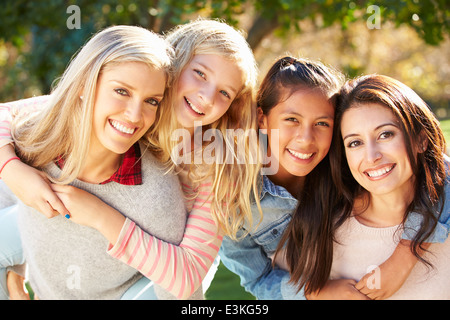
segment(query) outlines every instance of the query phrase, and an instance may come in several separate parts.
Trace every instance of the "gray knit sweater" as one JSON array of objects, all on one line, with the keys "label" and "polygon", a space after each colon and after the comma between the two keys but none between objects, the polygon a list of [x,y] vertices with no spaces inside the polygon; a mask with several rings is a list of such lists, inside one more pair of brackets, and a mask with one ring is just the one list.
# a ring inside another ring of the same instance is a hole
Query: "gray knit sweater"
[{"label": "gray knit sweater", "polygon": [[[30,207],[20,204],[21,208],[18,221],[24,252],[28,266],[29,279],[32,287],[40,299],[117,299],[142,276],[139,272],[125,264],[109,256],[106,251],[109,243],[99,232],[91,228],[78,225],[60,216],[48,219]],[[123,185],[113,182],[102,185],[91,184],[76,180],[72,185],[92,193],[134,221],[147,232],[165,241],[176,244],[182,240],[187,216],[180,185],[177,177],[171,174],[165,174],[161,165],[149,151],[142,151],[142,166],[143,184],[134,186]],[[50,164],[46,170],[51,176],[56,176],[61,172],[56,165]],[[158,288],[157,292],[165,298],[171,298],[170,294]]]}]

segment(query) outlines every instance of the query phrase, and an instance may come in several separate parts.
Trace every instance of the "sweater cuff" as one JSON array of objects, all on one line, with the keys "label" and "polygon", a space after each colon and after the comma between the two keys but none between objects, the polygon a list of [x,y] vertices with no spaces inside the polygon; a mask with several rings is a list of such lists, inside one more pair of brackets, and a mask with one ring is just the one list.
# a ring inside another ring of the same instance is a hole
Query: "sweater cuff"
[{"label": "sweater cuff", "polygon": [[131,237],[132,234],[135,227],[135,222],[131,220],[128,218],[126,218],[118,238],[115,244],[114,245],[110,244],[109,245],[107,251],[108,254],[115,258],[119,259],[124,253],[128,242]]}]

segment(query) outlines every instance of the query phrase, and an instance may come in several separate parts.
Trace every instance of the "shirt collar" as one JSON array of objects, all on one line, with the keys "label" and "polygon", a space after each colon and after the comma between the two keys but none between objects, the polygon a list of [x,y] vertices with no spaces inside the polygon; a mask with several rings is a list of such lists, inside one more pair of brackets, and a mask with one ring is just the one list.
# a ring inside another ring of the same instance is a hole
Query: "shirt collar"
[{"label": "shirt collar", "polygon": [[[124,154],[122,162],[117,171],[108,179],[99,184],[106,184],[110,182],[115,182],[124,185],[142,185],[141,157],[141,153],[139,143],[136,143]],[[58,167],[62,168],[64,165],[64,160],[60,157],[57,161]]]},{"label": "shirt collar", "polygon": [[262,175],[262,187],[260,195],[260,199],[262,199],[267,192],[273,196],[284,198],[292,199],[296,200],[284,187],[276,185],[265,175]]}]

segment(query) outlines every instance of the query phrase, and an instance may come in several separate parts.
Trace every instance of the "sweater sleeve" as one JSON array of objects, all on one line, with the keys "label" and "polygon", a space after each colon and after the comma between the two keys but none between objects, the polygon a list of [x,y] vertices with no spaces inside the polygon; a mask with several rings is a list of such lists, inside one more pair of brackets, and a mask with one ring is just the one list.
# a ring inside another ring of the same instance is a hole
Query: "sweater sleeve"
[{"label": "sweater sleeve", "polygon": [[[170,244],[155,237],[145,232],[131,220],[126,219],[118,240],[114,246],[107,251],[110,255],[138,270],[145,276],[171,293],[179,299],[186,299],[199,287],[218,253],[223,237],[212,218],[210,209],[211,203],[209,198],[213,195],[211,191],[211,183],[206,183],[199,186],[197,196],[193,201],[191,210],[187,220],[185,232],[179,245]],[[188,185],[183,184],[183,191],[187,192]]]},{"label": "sweater sleeve", "polygon": [[49,96],[38,96],[40,97],[35,97],[2,104],[0,104],[0,148],[6,145],[14,142],[11,135],[11,124],[14,114],[18,112],[33,112],[42,109],[45,104],[49,101]]}]

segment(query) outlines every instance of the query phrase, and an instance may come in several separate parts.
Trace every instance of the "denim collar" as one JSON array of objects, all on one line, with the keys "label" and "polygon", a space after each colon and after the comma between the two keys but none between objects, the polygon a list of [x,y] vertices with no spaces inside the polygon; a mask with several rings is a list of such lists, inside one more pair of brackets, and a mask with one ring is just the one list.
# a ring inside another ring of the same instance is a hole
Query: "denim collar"
[{"label": "denim collar", "polygon": [[274,184],[267,176],[263,175],[262,176],[262,188],[260,194],[260,199],[261,201],[264,197],[266,193],[268,193],[273,196],[275,197],[279,197],[283,198],[296,200],[284,187],[277,185]]}]

